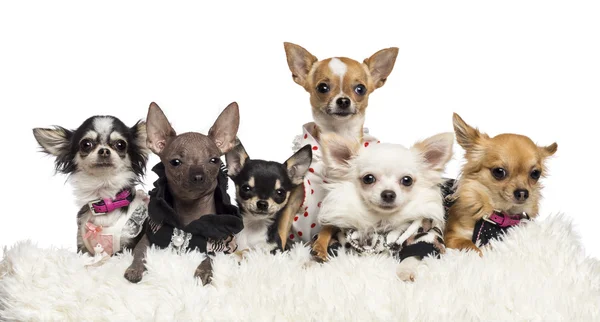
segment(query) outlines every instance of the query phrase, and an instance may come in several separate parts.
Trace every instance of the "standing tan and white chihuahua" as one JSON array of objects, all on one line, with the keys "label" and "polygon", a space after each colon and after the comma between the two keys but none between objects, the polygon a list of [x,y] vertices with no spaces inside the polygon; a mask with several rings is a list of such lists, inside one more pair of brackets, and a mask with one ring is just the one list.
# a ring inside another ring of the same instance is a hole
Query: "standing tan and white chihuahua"
[{"label": "standing tan and white chihuahua", "polygon": [[[319,60],[303,47],[288,42],[284,44],[288,64],[294,81],[309,93],[314,122],[303,125],[303,134],[296,138],[294,150],[298,150],[306,144],[311,144],[313,152],[313,162],[302,186],[295,189],[290,199],[289,210],[280,222],[279,231],[282,240],[309,242],[319,235],[312,247],[315,258],[320,261],[327,261],[327,250],[333,230],[328,226],[321,228],[318,222],[318,214],[322,200],[326,193],[321,185],[326,181],[321,172],[323,166],[321,161],[320,136],[325,133],[333,133],[351,139],[357,139],[365,144],[369,144],[377,140],[365,134],[363,127],[370,94],[385,84],[394,66],[399,49],[394,47],[381,50],[366,59],[362,63],[347,57],[336,57]],[[299,212],[293,212],[294,207]]]}]

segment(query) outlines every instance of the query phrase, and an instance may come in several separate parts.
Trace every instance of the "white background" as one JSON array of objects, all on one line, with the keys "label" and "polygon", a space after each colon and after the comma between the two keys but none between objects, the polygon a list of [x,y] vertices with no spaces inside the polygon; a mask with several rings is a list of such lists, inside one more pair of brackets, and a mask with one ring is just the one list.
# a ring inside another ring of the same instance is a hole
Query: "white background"
[{"label": "white background", "polygon": [[[113,114],[129,125],[146,116],[149,103],[155,100],[164,110],[177,131],[207,131],[220,111],[229,103],[237,100],[241,109],[240,136],[251,157],[284,161],[291,153],[291,141],[311,117],[308,93],[293,82],[285,60],[283,41],[298,43],[319,58],[344,55],[361,61],[383,47],[400,47],[397,63],[386,85],[371,95],[366,125],[379,139],[407,145],[438,132],[452,131],[451,112],[457,112],[468,122],[493,135],[508,131],[527,135],[541,145],[558,141],[558,153],[549,163],[551,174],[547,179],[541,211],[542,218],[562,211],[572,218],[589,255],[600,257],[598,170],[598,109],[600,105],[600,14],[598,2],[570,1],[512,1],[492,2],[470,1],[431,1],[391,6],[386,2],[278,1],[267,5],[252,1],[203,5],[193,3],[115,2],[47,1],[41,2],[17,1],[0,4],[0,100],[2,108],[1,145],[2,192],[0,215],[0,245],[9,246],[22,239],[33,239],[43,246],[75,247],[75,218],[77,210],[70,187],[62,175],[53,176],[53,160],[39,152],[31,128],[57,125],[75,129],[85,118],[97,114]],[[446,173],[456,177],[463,151],[456,146],[455,156]],[[145,178],[147,190],[156,177],[152,172]],[[153,155],[148,168],[157,162]]]}]

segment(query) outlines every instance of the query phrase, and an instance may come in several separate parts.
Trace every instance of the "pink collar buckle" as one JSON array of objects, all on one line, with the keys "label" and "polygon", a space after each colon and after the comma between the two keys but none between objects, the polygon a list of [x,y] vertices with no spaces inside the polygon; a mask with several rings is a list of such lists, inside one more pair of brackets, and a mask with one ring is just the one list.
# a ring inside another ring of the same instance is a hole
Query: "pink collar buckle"
[{"label": "pink collar buckle", "polygon": [[484,217],[484,221],[485,220],[498,226],[502,228],[511,227],[520,224],[522,219],[527,219],[530,217],[526,213],[514,215],[511,215],[501,211],[496,210],[488,216]]},{"label": "pink collar buckle", "polygon": [[133,194],[128,190],[123,190],[116,195],[113,199],[108,198],[95,200],[88,203],[90,210],[94,216],[100,215],[104,215],[112,211],[129,205],[133,199]]}]

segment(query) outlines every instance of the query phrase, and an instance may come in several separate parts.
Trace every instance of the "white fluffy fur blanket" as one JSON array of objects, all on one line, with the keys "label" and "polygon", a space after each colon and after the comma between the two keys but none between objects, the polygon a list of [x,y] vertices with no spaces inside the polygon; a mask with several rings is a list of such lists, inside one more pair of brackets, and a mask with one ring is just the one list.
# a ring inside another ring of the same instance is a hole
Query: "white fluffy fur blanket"
[{"label": "white fluffy fur blanket", "polygon": [[221,256],[216,258],[213,286],[203,287],[191,276],[203,257],[197,252],[178,257],[165,251],[149,251],[148,272],[140,284],[130,284],[122,276],[131,259],[131,254],[114,257],[102,267],[84,268],[84,257],[62,249],[41,249],[28,242],[19,243],[5,251],[5,257],[0,264],[0,320],[115,321],[242,321],[523,321],[600,321],[600,264],[598,260],[586,257],[569,221],[560,215],[514,229],[503,242],[491,244],[494,248],[480,258],[475,254],[450,251],[440,259],[426,258],[415,283],[406,283],[396,279],[394,259],[379,256],[361,257],[343,255],[326,264],[305,267],[309,257],[307,248],[297,247],[287,254],[274,256],[261,253],[250,253],[249,258],[240,265],[229,257]]}]

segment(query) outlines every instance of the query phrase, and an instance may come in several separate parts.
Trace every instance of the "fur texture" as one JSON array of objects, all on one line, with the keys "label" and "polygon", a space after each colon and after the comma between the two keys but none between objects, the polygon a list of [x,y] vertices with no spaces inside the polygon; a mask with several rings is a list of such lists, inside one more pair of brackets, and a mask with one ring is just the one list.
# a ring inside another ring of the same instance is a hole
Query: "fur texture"
[{"label": "fur texture", "polygon": [[[86,247],[82,237],[86,232],[85,224],[89,222],[95,225],[105,227],[114,225],[122,216],[133,213],[137,207],[145,202],[145,194],[140,190],[134,201],[129,207],[117,209],[105,215],[93,216],[88,207],[89,202],[107,198],[113,198],[122,190],[126,189],[135,190],[135,186],[140,183],[145,171],[149,151],[146,145],[146,122],[138,121],[133,127],[127,127],[122,121],[114,116],[92,116],[86,120],[76,130],[68,130],[64,127],[56,126],[52,128],[34,128],[33,133],[43,152],[55,158],[55,172],[68,175],[68,182],[72,185],[77,207],[82,209],[77,215],[78,230],[77,235],[78,250],[86,252],[90,251],[91,246]],[[136,239],[122,235],[121,245],[125,247],[132,247]]]},{"label": "fur texture", "polygon": [[[444,166],[452,155],[453,134],[444,133],[416,144],[409,149],[400,145],[383,143],[366,147],[338,136],[325,136],[325,162],[327,166],[327,175],[331,182],[325,185],[329,191],[325,199],[318,219],[322,224],[365,231],[386,231],[400,229],[405,230],[412,222],[426,218],[432,218],[434,226],[443,227],[444,221],[444,213],[441,194],[438,186],[443,180],[441,176]],[[381,195],[386,192],[393,194],[395,199],[390,202],[384,202]],[[375,182],[368,184],[364,182],[366,176],[372,176]],[[405,186],[401,181],[408,177],[411,185]],[[427,156],[436,153],[429,164]]]},{"label": "fur texture", "polygon": [[541,199],[541,191],[543,187],[539,179],[545,176],[547,171],[545,161],[557,151],[557,143],[546,146],[538,146],[528,137],[516,134],[502,134],[492,137],[467,124],[458,114],[454,114],[453,120],[457,141],[464,149],[466,161],[462,169],[460,177],[457,181],[457,189],[452,197],[455,201],[449,210],[448,221],[445,234],[447,246],[451,248],[470,249],[481,253],[478,246],[473,243],[472,239],[473,231],[477,221],[490,214],[494,211],[500,211],[512,214],[520,214],[524,212],[534,219],[538,214],[539,203]]},{"label": "fur texture", "polygon": [[239,251],[254,248],[266,248],[270,250],[283,249],[282,241],[277,231],[281,215],[288,202],[288,198],[293,190],[302,183],[305,175],[312,161],[312,151],[310,145],[306,145],[298,151],[283,163],[250,158],[240,141],[235,148],[226,154],[227,172],[234,183],[236,188],[236,200],[243,218],[244,229],[235,236]]},{"label": "fur texture", "polygon": [[600,261],[587,257],[569,221],[562,217],[552,217],[512,229],[503,242],[493,242],[493,250],[486,251],[484,259],[470,253],[449,250],[441,259],[426,258],[419,270],[420,278],[413,283],[403,283],[395,275],[396,261],[386,256],[369,256],[361,257],[343,254],[322,265],[305,266],[310,262],[309,249],[297,246],[291,252],[273,256],[265,252],[250,252],[240,264],[232,256],[217,256],[214,261],[215,274],[212,285],[204,287],[191,274],[204,257],[197,252],[179,256],[164,250],[150,250],[147,257],[148,274],[140,284],[132,285],[122,278],[122,273],[131,261],[130,253],[112,258],[101,267],[83,268],[88,258],[63,249],[41,249],[28,242],[19,243],[6,250],[4,258],[0,264],[0,321],[77,321],[86,320],[109,321],[233,321],[534,321],[600,321]]}]

